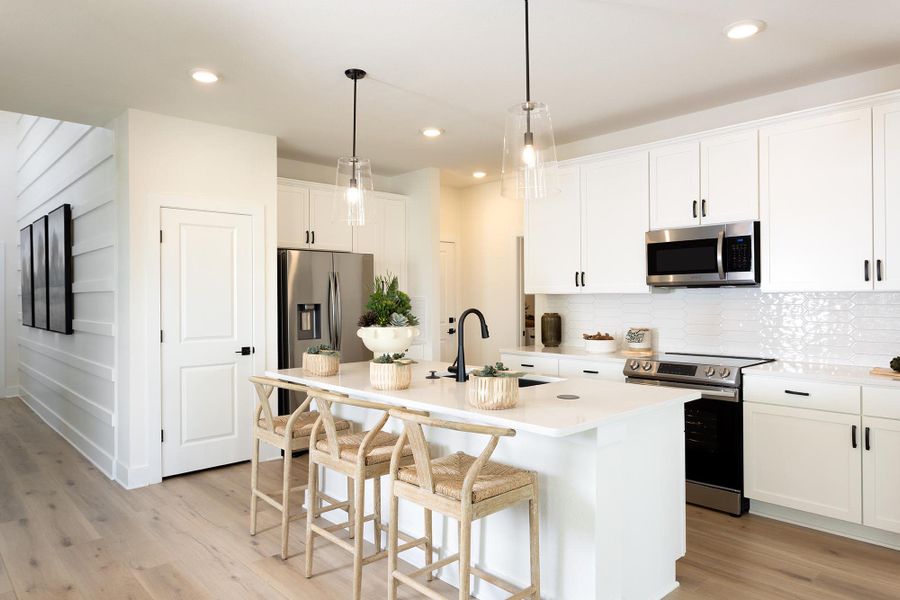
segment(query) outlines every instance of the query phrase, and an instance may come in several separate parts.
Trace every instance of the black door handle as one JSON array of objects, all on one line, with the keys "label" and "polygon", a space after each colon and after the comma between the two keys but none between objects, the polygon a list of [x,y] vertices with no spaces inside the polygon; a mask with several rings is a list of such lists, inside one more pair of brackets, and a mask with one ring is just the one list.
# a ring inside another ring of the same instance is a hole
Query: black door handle
[{"label": "black door handle", "polygon": [[575,283],[576,287],[579,287],[579,274],[577,270],[575,273]]},{"label": "black door handle", "polygon": [[870,281],[870,261],[865,259],[864,264],[864,278],[866,282]]},{"label": "black door handle", "polygon": [[239,354],[244,356],[248,356],[254,353],[255,353],[255,347],[249,346],[245,346],[240,349],[240,350],[235,352],[235,354]]},{"label": "black door handle", "polygon": [[583,373],[588,374],[598,374],[600,373],[596,370],[589,370],[585,369],[584,368]]},{"label": "black door handle", "polygon": [[310,234],[309,230],[306,230],[305,235],[306,233],[305,243],[309,244],[310,242]]},{"label": "black door handle", "polygon": [[520,366],[523,367],[530,368],[534,368],[534,364],[520,363]]},{"label": "black door handle", "polygon": [[706,199],[702,199],[701,204],[701,216],[706,218],[707,214],[707,201]]},{"label": "black door handle", "polygon": [[315,233],[314,229],[311,233],[311,240],[312,244],[315,244]]},{"label": "black door handle", "polygon": [[866,452],[871,450],[870,439],[870,427],[865,427],[864,432],[864,440],[865,448]]},{"label": "black door handle", "polygon": [[805,396],[810,396],[810,393],[791,390],[785,390],[785,393],[790,395]]},{"label": "black door handle", "polygon": [[585,272],[582,271],[581,274],[581,287],[584,287],[585,285]]},{"label": "black door handle", "polygon": [[857,426],[853,424],[852,429],[852,448],[855,448],[854,449],[858,447],[857,440]]},{"label": "black door handle", "polygon": [[693,218],[697,218],[697,204],[698,204],[696,200],[695,199],[692,203],[692,212]]},{"label": "black door handle", "polygon": [[883,260],[880,259],[876,260],[876,277],[877,281],[883,281],[882,265],[882,261]]},{"label": "black door handle", "polygon": [[452,334],[451,335],[456,333],[456,330],[454,328],[450,328],[449,330],[448,328],[448,334]]}]

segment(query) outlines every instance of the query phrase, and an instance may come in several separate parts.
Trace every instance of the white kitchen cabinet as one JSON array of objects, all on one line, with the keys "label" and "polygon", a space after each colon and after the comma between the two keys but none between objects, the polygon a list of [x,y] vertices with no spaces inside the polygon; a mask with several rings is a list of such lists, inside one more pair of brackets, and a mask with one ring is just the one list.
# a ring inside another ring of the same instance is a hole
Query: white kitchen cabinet
[{"label": "white kitchen cabinet", "polygon": [[580,170],[577,166],[560,166],[557,186],[560,192],[545,199],[530,199],[526,201],[525,228],[525,289],[527,293],[557,294],[576,293],[580,290],[581,254],[581,235],[580,217],[581,213]]},{"label": "white kitchen cabinet", "polygon": [[754,220],[759,219],[758,150],[758,131],[752,130],[722,135],[702,139],[700,143],[700,194],[701,198],[700,211],[700,221],[702,225],[721,224],[739,221]]},{"label": "white kitchen cabinet", "polygon": [[787,121],[760,129],[760,201],[762,228],[763,291],[844,291],[871,290],[873,286],[872,263],[873,233],[871,108],[853,110]]},{"label": "white kitchen cabinet", "polygon": [[871,417],[863,417],[863,507],[863,524],[885,530],[900,533],[900,420],[887,419]]},{"label": "white kitchen cabinet", "polygon": [[280,183],[277,188],[277,243],[279,248],[305,248],[309,246],[309,189],[290,183]]},{"label": "white kitchen cabinet", "polygon": [[548,358],[522,354],[502,353],[500,361],[512,371],[521,371],[526,373],[550,376],[558,376],[559,372],[559,360],[555,358]]},{"label": "white kitchen cabinet", "polygon": [[309,210],[310,248],[317,250],[327,250],[351,252],[353,248],[353,227],[344,222],[339,220],[339,215],[334,212],[334,194],[333,189],[327,189],[310,188],[309,193]]},{"label": "white kitchen cabinet", "polygon": [[874,230],[875,290],[894,291],[900,290],[900,101],[889,104],[875,106],[873,111],[874,205]]},{"label": "white kitchen cabinet", "polygon": [[744,453],[745,495],[749,498],[855,523],[862,523],[862,441],[859,415],[837,413],[749,402],[744,402]]},{"label": "white kitchen cabinet", "polygon": [[572,377],[613,381],[624,382],[624,361],[598,361],[570,359],[567,358],[563,359],[559,359],[558,371],[559,377]]},{"label": "white kitchen cabinet", "polygon": [[648,153],[644,151],[610,159],[583,164],[581,170],[581,270],[585,275],[580,291],[584,293],[647,293],[645,246],[644,235],[649,226],[648,181]]},{"label": "white kitchen cabinet", "polygon": [[690,141],[651,149],[649,153],[650,226],[653,229],[676,228],[700,224],[700,147],[698,142]]}]

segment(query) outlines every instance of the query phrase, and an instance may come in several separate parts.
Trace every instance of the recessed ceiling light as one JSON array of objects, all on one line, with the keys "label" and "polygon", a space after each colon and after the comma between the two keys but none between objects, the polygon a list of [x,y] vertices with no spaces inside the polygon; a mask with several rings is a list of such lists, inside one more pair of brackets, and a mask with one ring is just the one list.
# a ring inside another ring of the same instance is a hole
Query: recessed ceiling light
[{"label": "recessed ceiling light", "polygon": [[473,177],[478,179],[483,178],[487,175],[484,171],[476,171],[472,173]]},{"label": "recessed ceiling light", "polygon": [[753,36],[763,31],[766,27],[766,23],[760,20],[748,19],[735,22],[727,26],[724,30],[725,35],[731,39],[745,39]]},{"label": "recessed ceiling light", "polygon": [[207,69],[197,68],[190,72],[191,76],[195,81],[206,84],[214,83],[219,80],[219,76],[215,73]]},{"label": "recessed ceiling light", "polygon": [[421,130],[421,132],[425,137],[434,138],[438,137],[443,134],[444,130],[436,127],[426,127]]}]

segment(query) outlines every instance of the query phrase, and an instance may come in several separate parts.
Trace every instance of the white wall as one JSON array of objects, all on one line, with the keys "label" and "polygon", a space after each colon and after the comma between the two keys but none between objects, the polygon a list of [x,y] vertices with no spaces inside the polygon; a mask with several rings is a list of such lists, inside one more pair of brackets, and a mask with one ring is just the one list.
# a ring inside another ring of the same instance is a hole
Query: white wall
[{"label": "white wall", "polygon": [[158,297],[152,265],[148,261],[158,244],[158,234],[147,225],[159,221],[159,204],[177,200],[178,206],[227,210],[259,210],[263,216],[264,246],[264,302],[254,317],[254,345],[264,351],[256,355],[256,370],[277,367],[276,222],[276,138],[270,136],[129,109],[115,122],[119,140],[123,198],[127,198],[127,212],[119,222],[120,234],[128,243],[120,258],[128,275],[121,280],[122,292],[118,305],[129,327],[118,348],[123,375],[120,390],[121,413],[117,478],[128,488],[158,481],[161,473],[159,432],[160,406],[158,374],[147,367],[159,358],[153,355],[159,332],[149,330],[150,307]]},{"label": "white wall", "polygon": [[18,353],[16,316],[19,311],[19,254],[18,249],[19,237],[16,214],[16,164],[18,133],[18,121],[21,115],[0,111],[0,245],[2,249],[0,256],[6,257],[0,265],[0,398],[16,395]]},{"label": "white wall", "polygon": [[[277,176],[299,180],[334,185],[336,180],[337,156],[333,164],[325,165],[278,157],[277,162]],[[373,183],[377,191],[391,191],[391,178],[377,173],[377,162],[374,166]]]},{"label": "white wall", "polygon": [[[108,476],[113,477],[116,451],[115,429],[116,415],[116,270],[116,172],[114,135],[109,129],[29,116],[25,116],[18,122],[19,140],[17,155],[17,228],[22,228],[64,203],[71,203],[73,220],[74,334],[67,335],[16,325],[19,341],[19,375],[20,395],[29,406]],[[18,305],[18,319],[21,324],[21,309]]]}]

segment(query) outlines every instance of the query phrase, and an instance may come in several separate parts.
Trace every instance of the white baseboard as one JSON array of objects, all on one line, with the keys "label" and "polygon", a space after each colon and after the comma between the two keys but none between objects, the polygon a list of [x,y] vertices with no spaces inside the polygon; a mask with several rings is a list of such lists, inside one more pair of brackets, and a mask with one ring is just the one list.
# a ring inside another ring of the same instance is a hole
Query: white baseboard
[{"label": "white baseboard", "polygon": [[35,414],[108,477],[113,480],[115,464],[114,458],[105,452],[32,394],[24,386],[19,386],[19,396],[25,405],[29,407]]},{"label": "white baseboard", "polygon": [[149,465],[142,465],[134,467],[130,467],[117,460],[116,465],[115,480],[124,488],[130,490],[148,486],[152,484],[159,483],[159,479],[154,479],[151,474]]},{"label": "white baseboard", "polygon": [[900,534],[890,532],[854,523],[847,522],[802,511],[755,500],[750,500],[750,513],[836,535],[885,547],[896,550],[900,550]]},{"label": "white baseboard", "polygon": [[19,396],[19,386],[9,386],[3,389],[2,398],[13,398]]}]

